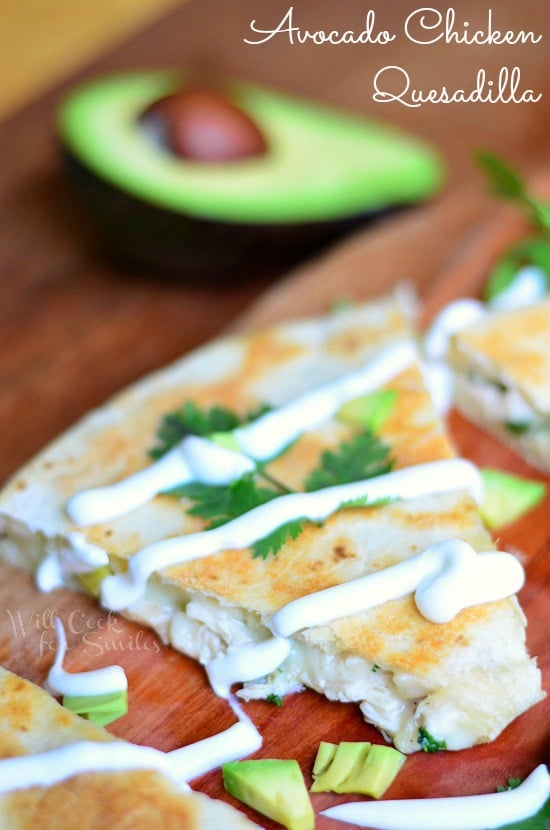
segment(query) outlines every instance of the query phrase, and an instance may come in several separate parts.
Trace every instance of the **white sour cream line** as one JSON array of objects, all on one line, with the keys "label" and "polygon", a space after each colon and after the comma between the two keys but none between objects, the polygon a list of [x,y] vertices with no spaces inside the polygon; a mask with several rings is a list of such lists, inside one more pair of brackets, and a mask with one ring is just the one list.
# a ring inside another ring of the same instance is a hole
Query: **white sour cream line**
[{"label": "white sour cream line", "polygon": [[123,480],[112,485],[83,491],[72,497],[67,504],[67,512],[72,521],[81,526],[101,523],[128,512],[145,503],[162,491],[193,480],[216,485],[227,484],[254,468],[254,463],[239,453],[219,446],[207,439],[196,436],[190,436],[156,462]]},{"label": "white sour cream line", "polygon": [[67,514],[77,524],[83,526],[104,522],[144,504],[160,492],[174,486],[192,481],[217,485],[228,484],[254,468],[252,459],[263,461],[276,455],[305,431],[318,425],[335,414],[344,402],[378,388],[419,358],[413,341],[402,341],[389,346],[376,355],[363,367],[319,388],[305,394],[284,406],[232,432],[245,455],[219,446],[204,438],[190,436],[158,461],[126,479],[109,486],[82,491],[71,498],[67,505]]},{"label": "white sour cream line", "polygon": [[363,611],[414,592],[417,608],[425,618],[435,623],[450,622],[462,609],[475,605],[504,598],[517,592],[524,584],[524,571],[517,559],[510,554],[493,551],[478,554],[469,544],[457,539],[451,539],[436,543],[417,555],[384,569],[294,600],[275,613],[270,622],[270,628],[277,637],[289,637],[301,629],[326,624],[334,620]]},{"label": "white sour cream line", "polygon": [[449,492],[462,489],[468,490],[476,501],[481,502],[483,495],[483,483],[478,469],[471,463],[462,459],[449,459],[414,466],[366,480],[307,493],[300,493],[282,496],[256,508],[218,528],[168,539],[147,546],[129,559],[127,572],[104,578],[101,587],[101,601],[104,606],[112,610],[123,610],[143,595],[147,580],[155,571],[196,559],[205,557],[226,549],[249,547],[288,521],[304,517],[313,521],[323,520],[336,511],[343,502],[364,498],[371,502],[386,498],[409,499],[424,495]]},{"label": "white sour cream line", "polygon": [[36,584],[39,590],[45,593],[65,585],[64,575],[86,573],[108,564],[109,560],[106,552],[100,547],[88,542],[81,533],[71,531],[66,534],[66,543],[57,550],[51,550],[38,566],[35,578]]},{"label": "white sour cream line", "polygon": [[123,668],[117,665],[113,665],[94,670],[76,673],[68,673],[62,668],[67,649],[67,643],[65,629],[60,619],[56,615],[54,622],[56,630],[57,644],[56,656],[47,678],[47,686],[55,694],[66,696],[93,696],[125,691],[129,685]]},{"label": "white sour cream line", "polygon": [[178,780],[189,781],[219,767],[224,763],[245,758],[260,749],[262,745],[262,739],[261,735],[252,722],[233,698],[229,696],[229,702],[239,722],[220,733],[168,753],[172,772]]},{"label": "white sour cream line", "polygon": [[488,301],[489,309],[498,311],[513,310],[530,305],[539,301],[547,292],[546,277],[544,271],[536,266],[530,265],[519,269],[512,282],[502,291]]},{"label": "white sour cream line", "polygon": [[368,393],[377,389],[419,359],[417,347],[411,340],[402,340],[388,346],[375,355],[362,367],[345,375],[337,380],[305,394],[272,412],[243,427],[237,428],[233,433],[243,451],[249,456],[259,461],[264,461],[276,455],[301,434],[321,424],[334,415],[343,404],[352,399]]},{"label": "white sour cream line", "polygon": [[229,698],[230,688],[234,683],[257,679],[275,671],[287,657],[291,648],[291,641],[284,638],[276,637],[261,642],[230,648],[226,654],[220,655],[205,665],[207,675],[213,690],[219,697]]},{"label": "white sour cream line", "polygon": [[545,765],[541,764],[516,788],[506,792],[460,797],[353,802],[333,807],[321,812],[324,816],[361,827],[375,828],[375,830],[443,830],[489,830],[528,818],[540,810],[550,795],[550,776]]},{"label": "white sour cream line", "polygon": [[49,787],[75,775],[87,772],[115,772],[139,769],[155,769],[174,779],[174,775],[170,761],[170,755],[149,747],[138,746],[122,741],[97,742],[91,741],[81,741],[66,745],[51,751],[31,755],[0,759],[0,793],[36,786]]},{"label": "white sour cream line", "polygon": [[425,355],[429,361],[441,361],[445,359],[451,336],[455,333],[477,322],[487,315],[486,305],[480,301],[468,298],[463,298],[450,303],[436,316],[424,337],[423,343]]}]

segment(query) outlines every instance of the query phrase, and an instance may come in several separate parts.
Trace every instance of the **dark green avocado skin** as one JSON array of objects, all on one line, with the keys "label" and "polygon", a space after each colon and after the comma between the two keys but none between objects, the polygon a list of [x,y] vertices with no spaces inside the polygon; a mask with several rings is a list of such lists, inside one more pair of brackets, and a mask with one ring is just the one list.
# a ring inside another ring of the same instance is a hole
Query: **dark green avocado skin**
[{"label": "dark green avocado skin", "polygon": [[209,221],[153,205],[119,190],[99,177],[64,148],[63,161],[73,188],[110,255],[125,264],[159,277],[172,277],[199,284],[209,281],[229,285],[257,278],[275,277],[312,253],[319,250],[365,222],[373,222],[392,212],[393,208],[353,216],[338,220],[279,224],[252,224]]}]

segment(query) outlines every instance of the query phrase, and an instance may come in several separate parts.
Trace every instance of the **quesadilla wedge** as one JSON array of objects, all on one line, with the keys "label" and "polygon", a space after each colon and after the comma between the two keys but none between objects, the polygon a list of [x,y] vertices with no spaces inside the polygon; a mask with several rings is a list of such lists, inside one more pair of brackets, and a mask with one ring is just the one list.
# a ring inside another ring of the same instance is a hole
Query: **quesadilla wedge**
[{"label": "quesadilla wedge", "polygon": [[511,311],[495,312],[485,317],[478,323],[455,334],[451,341],[449,360],[454,370],[456,379],[456,404],[465,416],[513,448],[534,466],[545,473],[550,473],[550,298],[537,304]]},{"label": "quesadilla wedge", "polygon": [[252,829],[257,826],[229,805],[180,786],[157,767],[163,753],[115,739],[101,727],[84,720],[60,705],[44,690],[0,667],[0,825],[7,830],[47,830],[61,827],[66,830],[114,830],[131,827],[135,830],[198,830],[220,826],[236,830]]},{"label": "quesadilla wedge", "polygon": [[[511,720],[541,699],[540,673],[525,649],[525,619],[514,596],[474,605],[437,625],[420,614],[411,589],[378,605],[272,638],[272,619],[299,598],[408,562],[434,544],[456,539],[482,553],[494,547],[480,519],[472,493],[477,477],[471,465],[457,459],[433,406],[412,350],[404,363],[402,344],[412,342],[410,303],[400,294],[325,317],[285,324],[255,334],[223,338],[135,385],[89,416],[45,450],[9,482],[0,497],[0,520],[3,524],[2,557],[38,572],[39,584],[52,587],[59,576],[74,588],[82,587],[79,569],[105,576],[99,588],[104,605],[153,627],[166,643],[208,665],[242,647],[273,648],[287,658],[273,670],[249,660],[240,696],[246,699],[282,695],[308,686],[334,700],[358,702],[366,719],[383,731],[404,753],[420,750],[420,728],[455,750],[494,739]],[[116,488],[133,474],[131,492],[152,478],[176,446],[152,465],[148,452],[167,440],[167,430],[192,413],[195,422],[223,406],[242,417],[267,405],[286,417],[269,421],[274,413],[262,414],[247,427],[223,426],[223,418],[207,418],[210,432],[228,429],[258,458],[262,449],[253,440],[267,423],[269,438],[310,420],[272,460],[265,457],[233,487],[174,489],[139,500],[133,508],[122,498],[120,515],[91,524],[93,508],[83,527],[75,524],[66,512],[76,495],[101,496],[101,510],[118,497]],[[394,402],[374,434],[330,411],[331,390],[364,367],[377,367],[379,387]],[[276,514],[285,517],[282,528],[273,523],[261,544],[250,544],[250,526]],[[305,518],[295,511],[322,502],[332,507]],[[196,542],[202,546],[202,558],[178,556],[180,545],[192,549]],[[393,372],[387,371],[387,353],[402,355]],[[304,396],[315,393],[315,406],[303,406]],[[155,556],[171,553],[160,568]],[[223,525],[232,509],[238,518]],[[396,480],[401,498],[392,497]],[[131,600],[123,592],[131,585]]]}]

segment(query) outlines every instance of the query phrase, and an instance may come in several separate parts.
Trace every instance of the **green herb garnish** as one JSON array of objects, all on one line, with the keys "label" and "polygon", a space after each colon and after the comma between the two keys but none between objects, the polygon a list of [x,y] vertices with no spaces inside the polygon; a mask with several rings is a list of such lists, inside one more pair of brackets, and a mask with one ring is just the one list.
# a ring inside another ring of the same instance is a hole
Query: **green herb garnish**
[{"label": "green herb garnish", "polygon": [[491,192],[496,196],[506,201],[512,202],[526,213],[528,220],[542,231],[543,235],[550,233],[550,205],[538,199],[531,194],[520,176],[508,163],[498,156],[488,151],[481,151],[475,154],[475,159],[489,180]]},{"label": "green herb garnish", "polygon": [[510,286],[521,268],[531,265],[541,270],[546,279],[546,288],[550,291],[550,204],[539,200],[530,193],[519,174],[515,171],[501,158],[490,152],[482,151],[475,155],[476,160],[488,179],[491,191],[497,197],[515,204],[524,214],[540,235],[522,241],[509,249],[497,262],[490,271],[488,280],[483,291],[484,300],[491,300]]},{"label": "green herb garnish", "polygon": [[200,517],[209,521],[207,528],[211,529],[222,525],[281,495],[276,490],[259,486],[256,481],[253,473],[249,473],[225,486],[210,485],[193,482],[178,486],[166,492],[167,495],[187,498],[195,502],[188,510],[189,515]]},{"label": "green herb garnish", "polygon": [[532,423],[527,421],[505,421],[504,425],[507,431],[514,435],[518,435],[518,436],[526,434],[532,427]]},{"label": "green herb garnish", "polygon": [[393,466],[393,461],[389,456],[390,448],[370,431],[365,431],[355,436],[348,441],[344,441],[336,451],[328,450],[322,453],[320,466],[311,472],[308,476],[305,483],[306,490],[311,491],[371,478],[390,472]]},{"label": "green herb garnish", "polygon": [[279,707],[283,706],[283,699],[281,696],[274,693],[270,693],[266,698],[266,701],[270,703]]},{"label": "green herb garnish", "polygon": [[148,452],[149,456],[155,460],[161,457],[187,436],[192,435],[207,436],[213,433],[220,433],[229,432],[244,424],[256,419],[268,411],[270,407],[263,405],[241,417],[230,410],[220,406],[214,406],[209,409],[202,409],[193,402],[188,400],[177,410],[163,416],[157,431],[157,444]]},{"label": "green herb garnish", "polygon": [[521,778],[509,778],[506,785],[500,785],[496,787],[496,792],[503,792],[511,790],[517,788],[521,783]]},{"label": "green herb garnish", "polygon": [[424,727],[420,727],[418,731],[417,741],[424,752],[433,753],[446,749],[446,741],[444,740],[440,741],[434,738]]},{"label": "green herb garnish", "polygon": [[289,539],[293,541],[302,533],[304,524],[310,521],[307,517],[301,517],[282,524],[266,536],[254,543],[252,547],[253,558],[258,558],[267,559],[270,554],[276,555],[279,551]]}]

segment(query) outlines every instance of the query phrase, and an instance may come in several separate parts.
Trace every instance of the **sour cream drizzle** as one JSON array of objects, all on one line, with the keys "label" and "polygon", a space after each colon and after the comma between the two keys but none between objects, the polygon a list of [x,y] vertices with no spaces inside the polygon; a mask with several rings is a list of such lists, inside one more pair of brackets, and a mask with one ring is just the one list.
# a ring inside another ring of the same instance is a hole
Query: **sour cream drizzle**
[{"label": "sour cream drizzle", "polygon": [[69,531],[66,535],[66,541],[62,542],[60,549],[54,548],[54,542],[50,543],[50,551],[37,568],[35,579],[38,589],[45,593],[65,585],[65,575],[90,572],[109,563],[108,555],[103,549],[87,541],[81,533]]},{"label": "sour cream drizzle", "polygon": [[112,485],[83,491],[70,498],[67,507],[68,516],[78,525],[85,526],[106,521],[140,506],[162,491],[191,480],[207,484],[227,484],[254,468],[254,461],[264,461],[276,455],[305,431],[318,425],[333,416],[345,402],[378,388],[419,358],[414,342],[406,340],[392,344],[374,356],[361,368],[303,395],[283,406],[234,431],[233,435],[244,454],[218,446],[205,438],[189,436],[157,462],[129,477]]},{"label": "sour cream drizzle", "polygon": [[170,762],[170,754],[148,747],[134,745],[123,741],[96,742],[92,741],[78,741],[53,750],[37,754],[0,759],[0,794],[33,786],[49,787],[75,775],[87,772],[115,772],[139,769],[153,769],[161,772],[171,778],[175,778]]},{"label": "sour cream drizzle", "polygon": [[68,673],[62,668],[67,649],[67,641],[64,627],[60,619],[56,615],[54,622],[56,630],[57,644],[56,656],[47,678],[47,685],[54,694],[66,696],[96,696],[125,691],[129,685],[123,668],[117,665],[113,665],[94,670],[75,673]]},{"label": "sour cream drizzle", "polygon": [[256,679],[275,671],[284,661],[290,653],[291,645],[290,640],[279,637],[274,637],[259,643],[249,644],[230,648],[227,653],[216,657],[206,665],[206,672],[213,690],[218,696],[229,698],[231,686],[235,683]]},{"label": "sour cream drizzle", "polygon": [[419,496],[465,489],[480,503],[483,496],[483,483],[478,469],[471,463],[462,459],[449,459],[410,467],[370,479],[311,492],[282,496],[256,508],[218,528],[168,539],[147,546],[129,559],[127,572],[105,578],[101,587],[101,602],[107,609],[120,610],[127,607],[143,595],[148,578],[158,570],[211,555],[222,550],[248,547],[264,537],[286,522],[303,517],[315,521],[323,520],[336,511],[342,503],[360,498],[373,502],[382,499],[411,499]]},{"label": "sour cream drizzle", "polygon": [[550,795],[550,776],[545,765],[541,764],[516,788],[505,792],[471,796],[427,799],[414,799],[356,802],[339,805],[322,811],[322,815],[361,827],[368,827],[377,830],[442,830],[443,825],[446,830],[488,830],[525,819],[539,811]]},{"label": "sour cream drizzle", "polygon": [[449,622],[463,609],[473,605],[504,598],[518,591],[524,583],[524,570],[514,555],[493,551],[478,554],[469,544],[457,539],[450,539],[436,543],[417,555],[384,569],[300,598],[291,602],[275,613],[270,622],[271,631],[278,637],[289,637],[301,629],[326,624],[336,619],[366,610],[389,600],[397,599],[414,592],[416,605],[423,616],[435,624]]}]

